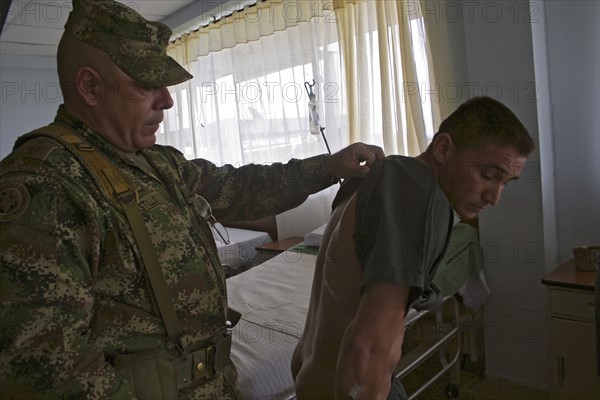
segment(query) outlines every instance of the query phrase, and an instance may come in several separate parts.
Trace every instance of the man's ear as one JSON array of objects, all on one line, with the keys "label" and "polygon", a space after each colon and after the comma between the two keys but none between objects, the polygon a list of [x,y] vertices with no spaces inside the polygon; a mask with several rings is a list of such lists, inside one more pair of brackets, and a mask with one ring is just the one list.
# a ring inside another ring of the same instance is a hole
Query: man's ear
[{"label": "man's ear", "polygon": [[75,89],[81,99],[90,107],[98,104],[98,98],[101,93],[101,77],[93,68],[85,66],[79,69],[76,76]]},{"label": "man's ear", "polygon": [[436,162],[440,164],[444,164],[447,159],[452,155],[455,150],[455,146],[451,135],[447,133],[443,132],[436,135],[434,142],[432,144],[432,154]]}]

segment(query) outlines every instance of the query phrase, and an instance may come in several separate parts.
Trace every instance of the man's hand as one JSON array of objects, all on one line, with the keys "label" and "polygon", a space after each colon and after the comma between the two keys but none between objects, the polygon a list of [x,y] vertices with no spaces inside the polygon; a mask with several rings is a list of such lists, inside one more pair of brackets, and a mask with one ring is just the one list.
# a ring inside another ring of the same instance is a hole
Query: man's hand
[{"label": "man's hand", "polygon": [[374,145],[369,145],[362,143],[354,143],[335,153],[328,157],[325,164],[325,171],[338,178],[363,177],[369,173],[371,165],[377,161],[385,157],[383,150],[379,147]]}]

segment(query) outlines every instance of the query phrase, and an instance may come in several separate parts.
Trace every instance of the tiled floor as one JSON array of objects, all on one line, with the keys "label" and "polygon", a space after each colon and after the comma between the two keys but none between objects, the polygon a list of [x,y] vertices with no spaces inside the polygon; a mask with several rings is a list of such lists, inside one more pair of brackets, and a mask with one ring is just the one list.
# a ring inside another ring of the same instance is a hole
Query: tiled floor
[{"label": "tiled floor", "polygon": [[[548,393],[540,390],[519,385],[501,378],[484,377],[484,361],[480,360],[476,363],[471,363],[468,359],[463,362],[457,399],[462,400],[549,400],[550,397]],[[416,369],[402,382],[409,394],[430,376],[432,372],[438,371],[437,363],[432,361]],[[454,399],[446,394],[446,389],[450,381],[449,373],[445,373],[439,380],[417,397],[417,400],[445,400]]]}]

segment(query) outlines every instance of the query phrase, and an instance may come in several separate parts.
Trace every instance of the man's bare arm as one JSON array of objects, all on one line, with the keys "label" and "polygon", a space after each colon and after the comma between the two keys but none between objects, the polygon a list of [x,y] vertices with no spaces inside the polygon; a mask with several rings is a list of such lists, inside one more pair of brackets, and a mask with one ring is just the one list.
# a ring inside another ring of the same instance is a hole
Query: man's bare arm
[{"label": "man's bare arm", "polygon": [[346,330],[339,354],[336,373],[336,399],[385,399],[390,391],[391,383],[391,376],[400,358],[404,332],[404,320],[410,291],[409,287],[391,283],[370,283],[365,288],[355,317]]}]

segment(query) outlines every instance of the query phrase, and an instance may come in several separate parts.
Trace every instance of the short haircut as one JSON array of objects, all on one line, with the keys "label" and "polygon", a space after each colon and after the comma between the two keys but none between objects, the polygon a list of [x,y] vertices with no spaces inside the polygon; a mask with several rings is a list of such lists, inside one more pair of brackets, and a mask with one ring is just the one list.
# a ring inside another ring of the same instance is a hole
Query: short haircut
[{"label": "short haircut", "polygon": [[477,146],[484,143],[491,143],[512,146],[522,155],[526,157],[536,148],[533,140],[524,126],[510,109],[498,101],[488,97],[474,97],[461,105],[448,117],[442,122],[434,138],[441,133],[446,133],[450,134],[458,151],[465,148]]}]

